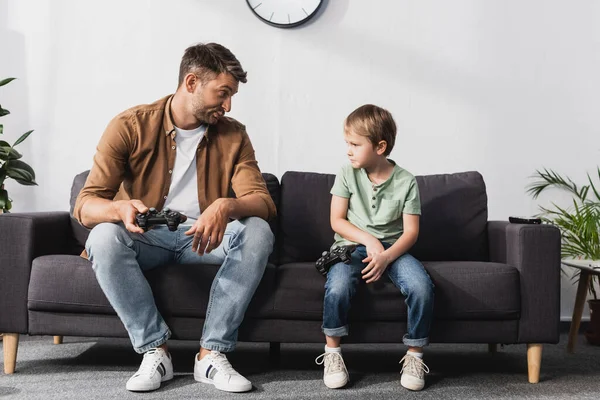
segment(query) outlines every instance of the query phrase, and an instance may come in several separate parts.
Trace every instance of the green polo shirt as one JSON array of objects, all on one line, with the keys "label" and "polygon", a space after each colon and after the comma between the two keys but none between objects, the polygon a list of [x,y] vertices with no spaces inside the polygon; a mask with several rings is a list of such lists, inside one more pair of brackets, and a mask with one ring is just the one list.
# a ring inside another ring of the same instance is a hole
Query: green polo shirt
[{"label": "green polo shirt", "polygon": [[[418,187],[415,177],[410,173],[400,167],[390,160],[394,164],[394,169],[390,177],[384,182],[378,185],[373,184],[369,179],[365,170],[353,168],[351,164],[344,165],[336,177],[335,181],[330,193],[340,197],[349,198],[347,220],[361,230],[367,232],[379,240],[392,244],[403,234],[403,213],[421,215],[420,199]],[[332,248],[355,243],[345,239],[336,233]]]}]

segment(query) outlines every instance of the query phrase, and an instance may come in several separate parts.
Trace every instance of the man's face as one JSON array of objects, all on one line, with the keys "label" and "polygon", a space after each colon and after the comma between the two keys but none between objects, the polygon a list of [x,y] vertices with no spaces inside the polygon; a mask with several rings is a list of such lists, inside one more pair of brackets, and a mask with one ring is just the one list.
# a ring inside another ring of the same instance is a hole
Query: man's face
[{"label": "man's face", "polygon": [[217,123],[219,119],[227,112],[231,111],[231,99],[233,95],[237,93],[239,85],[237,81],[231,74],[225,73],[221,73],[214,78],[203,85],[199,84],[196,86],[192,95],[192,111],[195,117],[201,122],[213,125]]}]

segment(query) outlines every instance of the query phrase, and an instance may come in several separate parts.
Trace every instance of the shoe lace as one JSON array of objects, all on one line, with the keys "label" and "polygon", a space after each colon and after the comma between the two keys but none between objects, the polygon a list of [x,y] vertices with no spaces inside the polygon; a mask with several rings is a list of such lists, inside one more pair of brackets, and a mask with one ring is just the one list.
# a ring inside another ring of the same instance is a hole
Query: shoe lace
[{"label": "shoe lace", "polygon": [[326,374],[339,372],[344,370],[348,375],[348,372],[341,354],[336,352],[326,352],[316,357],[315,361],[317,365],[321,365],[325,364],[325,372]]},{"label": "shoe lace", "polygon": [[407,354],[401,359],[400,364],[403,364],[401,372],[406,371],[410,375],[412,375],[422,379],[425,373],[430,373],[429,369],[426,365],[421,358]]},{"label": "shoe lace", "polygon": [[213,363],[217,365],[217,369],[222,372],[227,374],[234,375],[240,375],[232,366],[224,354],[220,352],[216,351],[212,351],[211,356]]},{"label": "shoe lace", "polygon": [[158,349],[155,348],[150,350],[144,354],[142,362],[138,371],[136,375],[138,376],[143,375],[148,376],[152,376],[155,372],[157,368],[161,361],[161,357],[158,353]]}]

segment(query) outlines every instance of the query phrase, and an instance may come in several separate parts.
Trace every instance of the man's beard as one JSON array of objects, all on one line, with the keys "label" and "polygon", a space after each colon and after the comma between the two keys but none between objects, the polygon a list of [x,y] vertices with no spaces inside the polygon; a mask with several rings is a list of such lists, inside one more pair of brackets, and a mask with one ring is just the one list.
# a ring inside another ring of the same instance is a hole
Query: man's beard
[{"label": "man's beard", "polygon": [[213,115],[221,111],[217,108],[206,110],[203,103],[199,101],[197,102],[195,101],[193,105],[193,113],[197,120],[202,123],[211,124],[216,124],[218,121],[218,117],[216,121],[210,121],[213,119]]}]

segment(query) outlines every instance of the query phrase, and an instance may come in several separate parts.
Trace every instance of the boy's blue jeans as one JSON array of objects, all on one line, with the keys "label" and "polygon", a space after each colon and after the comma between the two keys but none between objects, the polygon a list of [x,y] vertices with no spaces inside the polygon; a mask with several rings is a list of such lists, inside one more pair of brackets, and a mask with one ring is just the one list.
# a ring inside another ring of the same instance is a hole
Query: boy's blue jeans
[{"label": "boy's blue jeans", "polygon": [[[434,293],[434,286],[429,276],[420,262],[409,254],[406,253],[388,265],[386,272],[390,279],[406,298],[405,301],[408,308],[408,331],[403,338],[403,343],[408,346],[417,347],[423,347],[429,343],[429,331],[433,315]],[[347,336],[349,332],[348,315],[352,298],[356,291],[357,286],[362,279],[361,271],[368,265],[361,261],[367,257],[365,246],[359,245],[352,254],[351,263],[347,264],[341,262],[334,265],[329,270],[325,287],[323,331],[325,335],[333,337]],[[381,242],[385,248],[389,248],[390,244]]]},{"label": "boy's blue jeans", "polygon": [[[234,350],[237,340],[237,332],[250,301],[264,273],[274,242],[274,237],[266,221],[256,217],[250,217],[228,223],[222,243],[210,253],[201,256],[191,250],[193,236],[187,236],[183,233],[189,229],[190,225],[180,225],[177,231],[171,233],[165,225],[157,226],[143,234],[130,233],[121,224],[103,223],[93,228],[86,243],[86,249],[100,286],[126,328],[135,351],[143,353],[166,342],[171,332],[157,309],[152,292],[143,272],[168,263],[191,264],[221,264],[220,268],[213,281],[200,345],[206,349],[226,352]],[[175,293],[178,288],[171,288]]]}]

